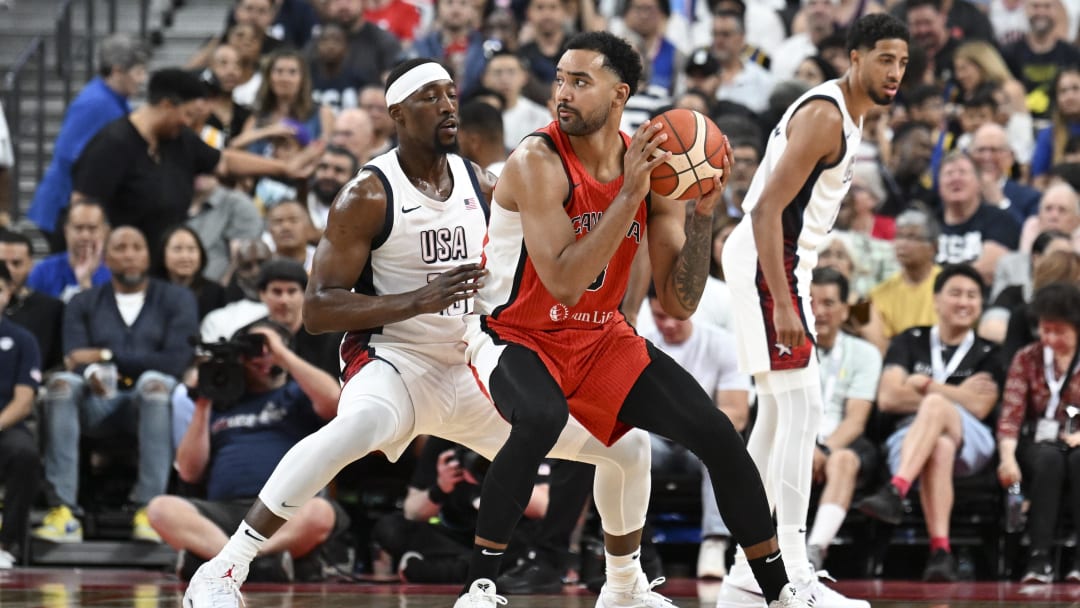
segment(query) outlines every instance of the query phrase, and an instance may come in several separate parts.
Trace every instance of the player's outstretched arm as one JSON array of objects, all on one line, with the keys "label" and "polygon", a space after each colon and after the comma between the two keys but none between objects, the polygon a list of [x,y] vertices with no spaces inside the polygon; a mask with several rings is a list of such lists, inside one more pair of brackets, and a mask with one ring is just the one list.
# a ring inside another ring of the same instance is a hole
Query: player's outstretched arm
[{"label": "player's outstretched arm", "polygon": [[480,286],[479,279],[487,272],[475,264],[465,264],[440,275],[423,288],[405,293],[371,296],[351,292],[369,260],[373,243],[386,224],[387,207],[386,194],[378,177],[365,170],[345,186],[334,201],[329,214],[326,229],[316,251],[305,296],[303,315],[306,329],[312,333],[358,331],[404,320],[420,314],[437,312],[457,301],[471,297]]},{"label": "player's outstretched arm", "polygon": [[669,157],[671,153],[658,153],[656,158],[651,158],[666,135],[655,137],[660,125],[646,122],[634,135],[624,157],[624,180],[622,189],[589,233],[578,239],[571,221],[562,206],[569,192],[566,173],[558,154],[538,138],[529,138],[517,148],[500,175],[494,198],[503,208],[519,212],[527,251],[540,279],[552,296],[565,305],[573,306],[607,265],[624,238],[641,202],[648,192],[650,171]]},{"label": "player's outstretched arm", "polygon": [[782,213],[804,187],[818,164],[834,161],[839,157],[844,134],[841,113],[834,104],[823,100],[815,100],[807,103],[795,112],[788,124],[787,145],[751,214],[753,232],[760,265],[770,293],[775,301],[774,318],[778,342],[790,348],[801,346],[806,338],[801,319],[794,308],[791,291],[785,276]]}]

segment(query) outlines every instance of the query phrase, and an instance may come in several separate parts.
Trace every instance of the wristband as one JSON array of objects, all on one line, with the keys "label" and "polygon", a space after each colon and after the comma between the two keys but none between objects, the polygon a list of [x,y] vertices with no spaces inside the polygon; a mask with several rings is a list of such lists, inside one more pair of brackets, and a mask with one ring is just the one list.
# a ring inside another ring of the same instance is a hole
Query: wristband
[{"label": "wristband", "polygon": [[448,494],[442,490],[437,484],[436,484],[428,488],[427,493],[429,501],[435,504],[441,504],[448,498]]},{"label": "wristband", "polygon": [[831,456],[831,450],[828,446],[821,442],[817,442],[817,448],[821,450],[826,457]]}]

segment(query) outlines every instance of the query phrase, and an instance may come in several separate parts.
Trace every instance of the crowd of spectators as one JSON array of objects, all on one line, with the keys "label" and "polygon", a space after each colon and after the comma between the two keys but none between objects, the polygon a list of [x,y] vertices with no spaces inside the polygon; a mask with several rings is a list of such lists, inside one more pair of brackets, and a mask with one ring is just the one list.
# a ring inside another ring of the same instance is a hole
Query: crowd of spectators
[{"label": "crowd of spectators", "polygon": [[[459,85],[461,153],[496,174],[521,138],[552,120],[552,84],[562,43],[575,31],[603,28],[628,38],[647,66],[622,118],[626,131],[666,108],[685,107],[710,115],[729,138],[735,158],[724,204],[715,219],[713,255],[717,262],[778,117],[805,90],[848,70],[844,28],[865,13],[889,11],[906,21],[912,33],[911,56],[896,104],[875,108],[865,121],[850,192],[823,247],[811,290],[826,410],[812,472],[821,489],[808,539],[814,565],[824,565],[850,509],[894,525],[919,509],[930,546],[924,576],[931,581],[958,577],[950,540],[954,478],[991,473],[1003,488],[1027,497],[1028,544],[1019,574],[1025,582],[1080,581],[1080,564],[1054,564],[1053,542],[1065,515],[1080,523],[1080,374],[1075,374],[1080,326],[1080,4],[1074,0],[436,0],[238,0],[187,65],[147,74],[148,51],[131,36],[113,35],[99,44],[98,73],[68,106],[48,169],[35,193],[28,216],[44,238],[4,229],[0,237],[0,453],[5,490],[0,568],[24,560],[27,535],[55,542],[81,542],[80,437],[133,436],[138,473],[129,496],[133,538],[170,544],[200,560],[214,555],[282,453],[335,412],[338,335],[308,335],[301,322],[306,275],[336,194],[367,161],[395,146],[395,124],[386,109],[382,78],[401,59],[421,55],[443,61]],[[458,546],[473,517],[476,477],[457,448],[433,441],[423,448],[400,513],[380,523],[375,536],[408,580],[456,580],[465,574]],[[733,368],[728,291],[716,262],[699,310],[689,322],[675,322],[648,301],[626,303],[626,316],[689,369],[740,428],[753,429],[753,386]],[[191,336],[210,342],[253,335],[262,349],[242,356],[248,391],[229,409],[200,393]],[[302,557],[348,523],[330,495],[288,525],[272,553]],[[730,544],[718,514],[704,512],[698,575],[722,578]],[[540,534],[511,574],[562,576],[567,568]],[[548,484],[579,485],[580,470],[544,466],[530,516],[544,518]],[[699,465],[657,438],[654,474],[697,472]],[[0,177],[10,165],[11,148],[0,119]],[[48,509],[39,528],[27,524],[34,501]],[[421,565],[424,550],[441,556]]]}]

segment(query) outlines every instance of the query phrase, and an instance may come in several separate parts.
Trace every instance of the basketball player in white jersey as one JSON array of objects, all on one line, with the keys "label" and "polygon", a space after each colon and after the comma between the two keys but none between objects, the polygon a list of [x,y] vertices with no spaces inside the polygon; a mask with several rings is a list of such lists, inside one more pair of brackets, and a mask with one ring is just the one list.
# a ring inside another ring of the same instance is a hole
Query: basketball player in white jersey
[{"label": "basketball player in white jersey", "polygon": [[[348,464],[377,449],[395,461],[418,434],[432,434],[461,443],[491,460],[509,435],[510,427],[483,393],[466,363],[463,314],[471,311],[473,296],[486,275],[480,264],[493,178],[456,154],[457,108],[456,87],[444,67],[428,59],[415,59],[400,64],[388,75],[387,104],[398,130],[399,147],[372,160],[339,194],[330,211],[327,228],[316,252],[304,306],[305,325],[312,332],[347,331],[341,350],[346,369],[337,417],[293,447],[280,462],[237,531],[216,556],[198,569],[185,592],[184,607],[237,606],[249,565],[269,537]],[[550,455],[596,465],[596,499],[605,531],[616,536],[640,535],[648,502],[650,458],[648,434],[638,430],[608,449],[575,421],[570,421]],[[441,502],[437,487],[428,492],[431,502]],[[490,603],[506,601],[493,595]]]},{"label": "basketball player in white jersey", "polygon": [[[744,216],[725,244],[722,262],[731,293],[741,372],[753,374],[758,392],[758,416],[748,446],[777,514],[778,538],[790,579],[800,590],[800,596],[816,608],[868,608],[866,601],[848,599],[821,584],[806,556],[805,524],[811,486],[813,451],[823,409],[815,349],[808,334],[814,326],[809,304],[809,290],[819,242],[832,227],[842,199],[850,187],[854,157],[860,144],[863,115],[874,105],[888,105],[895,97],[907,65],[909,32],[904,24],[887,14],[874,14],[858,19],[847,34],[851,68],[844,76],[811,89],[788,108],[772,132],[764,156],[743,203]],[[741,550],[721,589],[718,608],[761,606],[760,594]]]}]

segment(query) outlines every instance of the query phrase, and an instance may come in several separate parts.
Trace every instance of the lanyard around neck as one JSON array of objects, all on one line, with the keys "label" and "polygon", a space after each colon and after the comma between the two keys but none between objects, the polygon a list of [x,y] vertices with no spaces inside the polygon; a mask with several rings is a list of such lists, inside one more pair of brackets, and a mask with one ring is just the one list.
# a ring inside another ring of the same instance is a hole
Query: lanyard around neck
[{"label": "lanyard around neck", "polygon": [[973,346],[975,336],[973,330],[969,330],[947,363],[943,363],[942,354],[942,346],[939,329],[936,325],[930,331],[931,364],[933,379],[940,384],[945,383],[947,379],[953,375],[961,362]]}]

